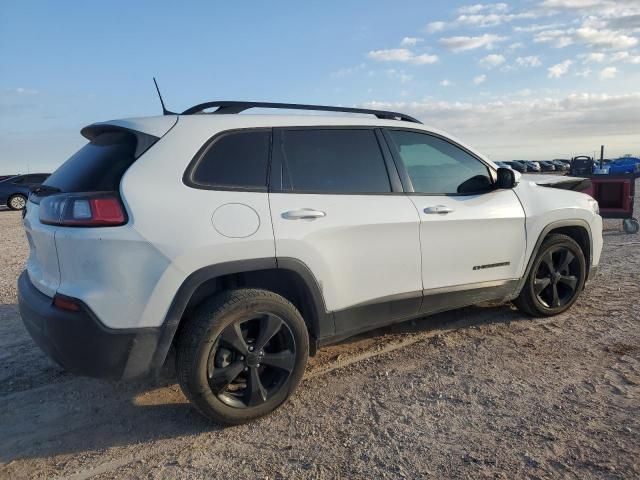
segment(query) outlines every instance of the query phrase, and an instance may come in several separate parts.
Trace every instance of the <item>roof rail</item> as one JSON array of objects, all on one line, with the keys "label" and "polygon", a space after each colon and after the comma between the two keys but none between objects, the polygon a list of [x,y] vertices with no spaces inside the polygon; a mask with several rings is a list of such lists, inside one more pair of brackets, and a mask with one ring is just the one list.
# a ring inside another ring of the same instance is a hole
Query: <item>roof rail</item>
[{"label": "roof rail", "polygon": [[217,107],[213,114],[236,114],[252,108],[282,109],[295,110],[329,111],[334,112],[368,114],[374,115],[380,119],[394,119],[416,123],[423,123],[418,120],[408,115],[396,112],[379,110],[315,105],[260,102],[228,101],[213,101],[196,105],[182,112],[181,115],[188,115],[202,113],[206,109]]}]

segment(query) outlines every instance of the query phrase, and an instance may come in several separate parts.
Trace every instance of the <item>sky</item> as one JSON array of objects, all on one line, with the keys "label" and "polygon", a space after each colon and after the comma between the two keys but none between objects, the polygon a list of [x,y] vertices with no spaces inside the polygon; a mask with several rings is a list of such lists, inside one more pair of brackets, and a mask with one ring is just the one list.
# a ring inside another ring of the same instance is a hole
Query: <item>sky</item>
[{"label": "sky", "polygon": [[156,75],[168,108],[179,111],[209,100],[244,100],[322,104],[391,109],[414,115],[428,125],[446,131],[495,160],[565,158],[580,154],[593,154],[604,143],[606,157],[640,153],[640,0],[526,0],[492,3],[453,1],[382,0],[150,2],[136,1],[85,2],[5,1],[0,9],[0,174],[52,171],[86,142],[79,133],[82,127],[99,120],[160,114],[160,107],[151,78]]}]

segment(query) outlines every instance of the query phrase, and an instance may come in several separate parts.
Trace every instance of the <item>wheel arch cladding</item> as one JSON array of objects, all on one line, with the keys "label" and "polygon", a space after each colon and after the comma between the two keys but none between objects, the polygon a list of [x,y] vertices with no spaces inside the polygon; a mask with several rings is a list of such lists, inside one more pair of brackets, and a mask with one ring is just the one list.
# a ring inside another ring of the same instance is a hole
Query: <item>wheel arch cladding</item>
[{"label": "wheel arch cladding", "polygon": [[178,290],[170,306],[162,326],[162,334],[152,362],[153,370],[157,372],[162,368],[172,344],[179,333],[182,319],[192,311],[206,299],[225,289],[236,288],[262,288],[281,295],[295,305],[301,313],[312,340],[310,354],[314,355],[316,339],[333,334],[334,329],[333,316],[326,311],[320,285],[306,265],[298,260],[285,258],[263,258],[248,260],[236,261],[203,267],[188,276]]},{"label": "wheel arch cladding", "polygon": [[525,272],[519,283],[517,291],[519,293],[522,289],[529,275],[536,257],[542,244],[547,237],[552,234],[562,234],[567,236],[576,241],[584,253],[586,268],[586,278],[588,278],[591,268],[592,244],[592,236],[590,226],[585,220],[579,219],[572,219],[553,222],[546,226],[539,235],[534,248],[528,261]]}]

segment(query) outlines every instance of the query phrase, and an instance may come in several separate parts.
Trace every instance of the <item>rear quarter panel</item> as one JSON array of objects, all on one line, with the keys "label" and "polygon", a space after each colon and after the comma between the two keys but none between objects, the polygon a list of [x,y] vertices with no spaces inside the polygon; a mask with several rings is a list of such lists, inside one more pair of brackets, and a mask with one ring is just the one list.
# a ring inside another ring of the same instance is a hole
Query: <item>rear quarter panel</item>
[{"label": "rear quarter panel", "polygon": [[[190,274],[203,267],[230,261],[264,258],[275,258],[275,246],[267,193],[195,189],[185,185],[182,179],[187,166],[204,143],[221,129],[212,128],[210,123],[187,117],[181,117],[175,127],[134,164],[126,173],[121,184],[121,192],[130,217],[129,226],[161,253],[171,265],[155,284],[139,323],[149,326],[161,324],[179,287]],[[212,220],[214,212],[221,206],[227,204],[243,204],[254,210],[259,218],[258,226],[254,233],[244,238],[229,238],[217,231]],[[235,127],[225,125],[224,130]]]}]

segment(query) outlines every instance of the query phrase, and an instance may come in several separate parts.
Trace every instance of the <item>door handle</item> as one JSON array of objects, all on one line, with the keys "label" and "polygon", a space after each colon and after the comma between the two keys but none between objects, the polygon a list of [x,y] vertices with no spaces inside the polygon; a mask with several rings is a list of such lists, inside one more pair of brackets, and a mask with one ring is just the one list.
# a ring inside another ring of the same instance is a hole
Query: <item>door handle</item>
[{"label": "door handle", "polygon": [[440,205],[436,205],[438,206],[427,207],[423,210],[425,214],[446,214],[454,212],[454,209],[446,206]]},{"label": "door handle", "polygon": [[322,211],[306,208],[302,208],[304,209],[285,211],[287,212],[282,213],[282,218],[290,220],[311,220],[324,217],[326,216],[326,213]]}]

